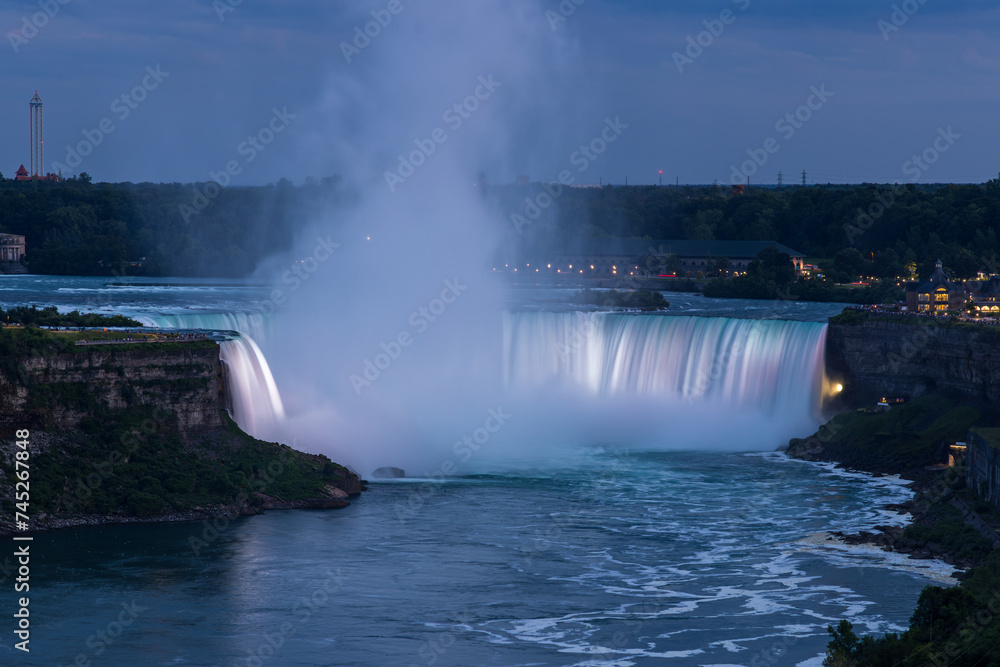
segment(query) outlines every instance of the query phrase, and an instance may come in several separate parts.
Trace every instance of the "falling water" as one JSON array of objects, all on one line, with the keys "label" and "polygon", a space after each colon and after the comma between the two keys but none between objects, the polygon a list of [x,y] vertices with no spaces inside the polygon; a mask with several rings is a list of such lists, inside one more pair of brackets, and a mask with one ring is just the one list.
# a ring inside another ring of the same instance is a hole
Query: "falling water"
[{"label": "falling water", "polygon": [[504,316],[504,384],[510,388],[557,386],[574,388],[595,396],[658,396],[666,402],[700,403],[707,401],[739,408],[754,408],[774,415],[779,412],[789,415],[812,414],[818,408],[822,388],[825,324],[769,320],[636,315],[605,313],[509,313]]},{"label": "falling water", "polygon": [[244,334],[233,339],[222,342],[220,357],[225,365],[232,417],[245,432],[262,439],[273,439],[278,425],[284,420],[285,414],[280,394],[266,360],[253,339]]},{"label": "falling water", "polygon": [[[504,440],[528,442],[542,432],[554,452],[558,441],[606,440],[618,435],[642,446],[769,450],[818,426],[824,371],[825,324],[807,322],[595,312],[590,313],[506,312],[498,322],[502,335],[491,341],[472,341],[476,364],[466,367],[444,412],[438,414],[433,405],[406,409],[420,393],[411,386],[437,376],[441,368],[427,368],[418,372],[389,374],[379,396],[328,395],[319,387],[312,395],[327,398],[308,413],[308,426],[301,419],[304,407],[297,404],[286,421],[282,400],[266,360],[251,336],[244,334],[222,344],[221,358],[226,364],[233,417],[244,430],[257,437],[288,442],[295,440],[319,450],[334,444],[336,456],[355,465],[368,456],[376,466],[437,459],[443,454],[434,443],[449,444],[455,413],[475,412],[479,405],[502,405],[518,411],[517,424],[504,429]],[[175,318],[177,327],[217,327],[250,322],[223,316],[185,315]],[[519,449],[496,440],[489,453],[511,461],[524,454]],[[386,434],[378,429],[391,424]]]}]

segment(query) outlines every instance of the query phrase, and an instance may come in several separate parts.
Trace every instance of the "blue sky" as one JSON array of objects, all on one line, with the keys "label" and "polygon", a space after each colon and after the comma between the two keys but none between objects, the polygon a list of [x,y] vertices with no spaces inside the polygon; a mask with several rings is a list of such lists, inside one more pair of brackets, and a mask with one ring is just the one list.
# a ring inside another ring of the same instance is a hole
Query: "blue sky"
[{"label": "blue sky", "polygon": [[[1000,10],[985,1],[823,2],[773,0],[654,1],[586,0],[551,27],[558,0],[482,0],[507,12],[502,30],[476,23],[467,35],[446,2],[401,0],[402,12],[348,64],[339,46],[389,1],[359,3],[183,0],[166,3],[83,0],[6,1],[0,7],[3,94],[0,98],[0,172],[9,177],[28,156],[28,101],[37,89],[45,102],[45,168],[70,164],[71,148],[90,143],[74,171],[89,171],[98,181],[206,181],[234,161],[240,168],[232,183],[247,185],[350,173],[369,161],[355,135],[374,136],[380,122],[391,141],[370,151],[385,163],[434,123],[431,114],[417,122],[420,111],[444,109],[474,81],[462,67],[467,61],[508,76],[490,130],[499,147],[480,140],[463,148],[493,182],[510,182],[519,174],[553,181],[581,145],[598,135],[606,117],[620,117],[630,128],[579,178],[581,182],[652,183],[662,168],[665,181],[686,183],[727,182],[752,171],[751,183],[774,183],[780,170],[788,182],[798,182],[804,168],[810,182],[978,182],[998,176],[1000,89]],[[260,152],[244,143],[270,124],[276,112],[296,116]],[[124,119],[122,97],[145,81],[150,85]],[[797,111],[802,119],[791,133],[778,122]],[[26,20],[45,15],[41,27],[18,36]],[[832,94],[806,111],[814,87]],[[912,158],[926,153],[934,162],[914,171]],[[703,46],[684,52],[700,32]],[[115,126],[109,133],[99,129],[106,118]],[[166,74],[150,80],[147,67]]]}]

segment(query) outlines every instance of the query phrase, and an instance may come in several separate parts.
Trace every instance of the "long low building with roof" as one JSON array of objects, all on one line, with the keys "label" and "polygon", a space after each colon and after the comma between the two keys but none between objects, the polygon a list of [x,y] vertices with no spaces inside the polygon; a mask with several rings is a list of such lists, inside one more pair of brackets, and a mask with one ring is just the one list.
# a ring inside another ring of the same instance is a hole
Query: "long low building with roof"
[{"label": "long low building with roof", "polygon": [[693,277],[699,272],[705,274],[715,271],[721,260],[727,272],[743,272],[764,249],[772,247],[783,253],[788,254],[798,273],[802,272],[804,264],[803,254],[779,243],[768,241],[716,241],[607,239],[580,242],[565,250],[553,252],[543,266],[545,270],[599,277],[628,275],[637,272],[666,272],[670,266],[678,275]]}]

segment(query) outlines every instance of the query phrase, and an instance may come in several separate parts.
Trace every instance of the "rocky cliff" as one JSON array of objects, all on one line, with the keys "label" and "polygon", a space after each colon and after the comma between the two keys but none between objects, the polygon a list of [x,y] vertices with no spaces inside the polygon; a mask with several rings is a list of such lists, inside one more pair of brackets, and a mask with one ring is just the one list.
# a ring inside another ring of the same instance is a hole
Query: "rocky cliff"
[{"label": "rocky cliff", "polygon": [[[210,341],[75,346],[72,334],[0,328],[0,534],[11,531],[16,463],[26,461],[30,472],[30,529],[39,529],[72,525],[191,519],[252,514],[268,509],[347,507],[347,497],[362,492],[363,484],[357,475],[324,456],[301,453],[281,444],[258,441],[239,429],[225,411],[224,380],[218,345]],[[30,433],[25,448],[15,442],[17,431]]]},{"label": "rocky cliff", "polygon": [[927,318],[905,318],[854,313],[832,319],[828,329],[826,349],[827,373],[831,380],[844,384],[844,397],[849,403],[861,404],[887,396],[916,397],[934,390],[954,391],[972,399],[994,401],[1000,400],[1000,328]]},{"label": "rocky cliff", "polygon": [[35,354],[22,356],[17,367],[17,377],[12,379],[0,374],[0,412],[3,416],[0,437],[11,437],[10,428],[56,431],[78,428],[84,419],[105,413],[141,406],[152,406],[168,409],[176,432],[185,439],[207,432],[223,429],[222,411],[226,402],[221,390],[222,367],[217,344],[209,342],[184,344],[99,345],[79,347],[59,354]]}]

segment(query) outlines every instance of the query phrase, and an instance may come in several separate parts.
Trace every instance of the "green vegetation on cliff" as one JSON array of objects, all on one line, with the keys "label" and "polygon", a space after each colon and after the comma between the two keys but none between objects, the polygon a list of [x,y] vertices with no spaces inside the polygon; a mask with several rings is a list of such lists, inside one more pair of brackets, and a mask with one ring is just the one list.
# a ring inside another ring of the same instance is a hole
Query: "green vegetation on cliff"
[{"label": "green vegetation on cliff", "polygon": [[8,328],[0,330],[0,405],[6,413],[0,428],[0,532],[13,512],[15,429],[30,429],[31,515],[42,528],[50,522],[77,517],[101,517],[109,521],[146,518],[227,507],[226,512],[253,513],[257,508],[298,503],[318,507],[344,506],[343,493],[360,493],[360,482],[354,474],[321,455],[309,455],[278,444],[259,441],[240,430],[222,408],[218,346],[212,340],[77,347],[74,339],[99,332],[61,332]]},{"label": "green vegetation on cliff", "polygon": [[[789,455],[805,458],[838,461],[847,468],[884,473],[908,473],[946,460],[945,442],[963,441],[969,428],[981,418],[980,411],[951,397],[940,394],[927,394],[881,414],[863,410],[848,412],[837,415],[820,429],[820,436],[804,440],[795,438],[790,442]],[[822,443],[819,451],[812,445],[818,441]]]},{"label": "green vegetation on cliff", "polygon": [[[117,410],[104,410],[99,416],[86,417],[77,430],[52,436],[45,450],[32,454],[31,500],[33,517],[45,512],[54,518],[65,515],[116,515],[147,517],[166,512],[181,512],[200,507],[231,505],[260,506],[263,502],[258,493],[288,501],[322,497],[326,485],[337,486],[352,477],[352,473],[321,456],[308,456],[283,445],[261,442],[242,432],[226,415],[229,426],[224,432],[206,434],[195,440],[183,440],[177,435],[171,414],[147,405]],[[13,480],[14,462],[4,461],[0,466],[4,479]],[[14,513],[9,493],[1,505],[6,515]]]},{"label": "green vegetation on cliff", "polygon": [[25,326],[44,327],[141,327],[141,323],[133,319],[120,315],[109,316],[92,313],[81,313],[74,311],[67,313],[60,313],[56,307],[52,306],[40,309],[35,306],[20,306],[6,310],[0,309],[0,322],[7,324],[17,323]]}]

